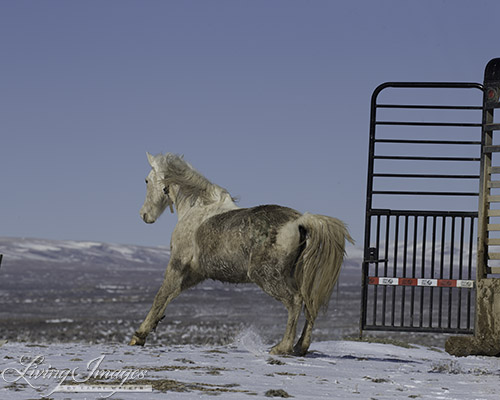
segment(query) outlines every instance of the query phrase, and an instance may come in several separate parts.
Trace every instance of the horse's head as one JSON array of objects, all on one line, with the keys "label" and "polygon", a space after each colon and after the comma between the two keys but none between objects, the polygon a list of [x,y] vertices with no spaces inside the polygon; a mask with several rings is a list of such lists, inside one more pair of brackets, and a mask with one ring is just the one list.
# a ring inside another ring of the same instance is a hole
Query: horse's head
[{"label": "horse's head", "polygon": [[167,207],[170,207],[170,210],[173,214],[173,201],[170,196],[169,187],[165,185],[165,179],[159,167],[158,158],[159,156],[153,156],[147,152],[148,161],[152,168],[146,179],[146,199],[140,211],[140,214],[145,223],[154,223]]}]

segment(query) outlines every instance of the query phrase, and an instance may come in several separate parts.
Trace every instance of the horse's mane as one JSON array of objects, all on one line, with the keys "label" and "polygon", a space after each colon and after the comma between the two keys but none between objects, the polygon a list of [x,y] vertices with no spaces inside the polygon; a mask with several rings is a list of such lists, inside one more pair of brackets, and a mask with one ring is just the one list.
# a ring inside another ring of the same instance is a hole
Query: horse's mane
[{"label": "horse's mane", "polygon": [[157,170],[164,179],[165,186],[169,186],[173,184],[178,185],[180,189],[178,195],[177,201],[182,202],[187,201],[193,205],[199,199],[206,204],[212,203],[216,201],[220,201],[223,197],[227,196],[231,198],[227,190],[211,182],[184,160],[182,156],[170,153],[166,153],[156,157],[155,158]]}]

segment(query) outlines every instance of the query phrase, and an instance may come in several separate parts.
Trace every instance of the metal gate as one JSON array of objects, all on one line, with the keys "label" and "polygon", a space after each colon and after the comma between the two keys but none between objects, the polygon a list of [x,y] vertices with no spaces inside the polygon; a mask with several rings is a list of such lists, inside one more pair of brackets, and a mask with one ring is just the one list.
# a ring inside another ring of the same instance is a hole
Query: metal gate
[{"label": "metal gate", "polygon": [[462,333],[474,333],[474,285],[476,262],[476,244],[480,171],[483,86],[476,83],[386,83],[379,86],[372,95],[371,110],[362,291],[361,330],[385,330]]}]

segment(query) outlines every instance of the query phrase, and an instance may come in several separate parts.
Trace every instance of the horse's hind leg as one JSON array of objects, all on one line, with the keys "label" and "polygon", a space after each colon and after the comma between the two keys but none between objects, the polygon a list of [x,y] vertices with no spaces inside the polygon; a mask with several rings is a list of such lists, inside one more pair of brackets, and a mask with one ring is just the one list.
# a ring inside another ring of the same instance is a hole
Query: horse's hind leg
[{"label": "horse's hind leg", "polygon": [[129,345],[144,345],[146,338],[151,331],[155,329],[159,322],[163,317],[167,305],[184,290],[200,282],[202,280],[189,274],[189,268],[181,268],[180,264],[171,261],[166,270],[164,279],[162,284],[156,295],[151,308],[145,319],[140,326],[129,343]]},{"label": "horse's hind leg", "polygon": [[300,356],[305,355],[307,352],[311,342],[312,331],[315,319],[311,316],[306,307],[304,307],[304,312],[306,317],[306,321],[301,335],[299,339],[294,347],[294,354]]},{"label": "horse's hind leg", "polygon": [[293,344],[295,339],[298,319],[299,318],[302,306],[302,300],[299,295],[295,295],[290,302],[284,302],[285,305],[288,311],[288,319],[287,324],[284,335],[282,340],[270,350],[271,354],[293,354]]}]

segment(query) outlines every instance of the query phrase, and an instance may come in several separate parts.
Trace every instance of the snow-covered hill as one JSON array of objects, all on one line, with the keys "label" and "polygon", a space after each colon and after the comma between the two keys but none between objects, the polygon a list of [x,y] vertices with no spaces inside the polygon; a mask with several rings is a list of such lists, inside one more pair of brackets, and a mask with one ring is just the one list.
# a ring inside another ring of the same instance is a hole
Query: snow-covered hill
[{"label": "snow-covered hill", "polygon": [[147,247],[132,245],[123,245],[84,241],[59,241],[43,239],[0,237],[0,254],[4,254],[4,261],[21,262],[38,262],[91,264],[100,263],[116,265],[122,264],[133,263],[159,264],[164,265],[169,256],[169,251],[167,247]]}]

